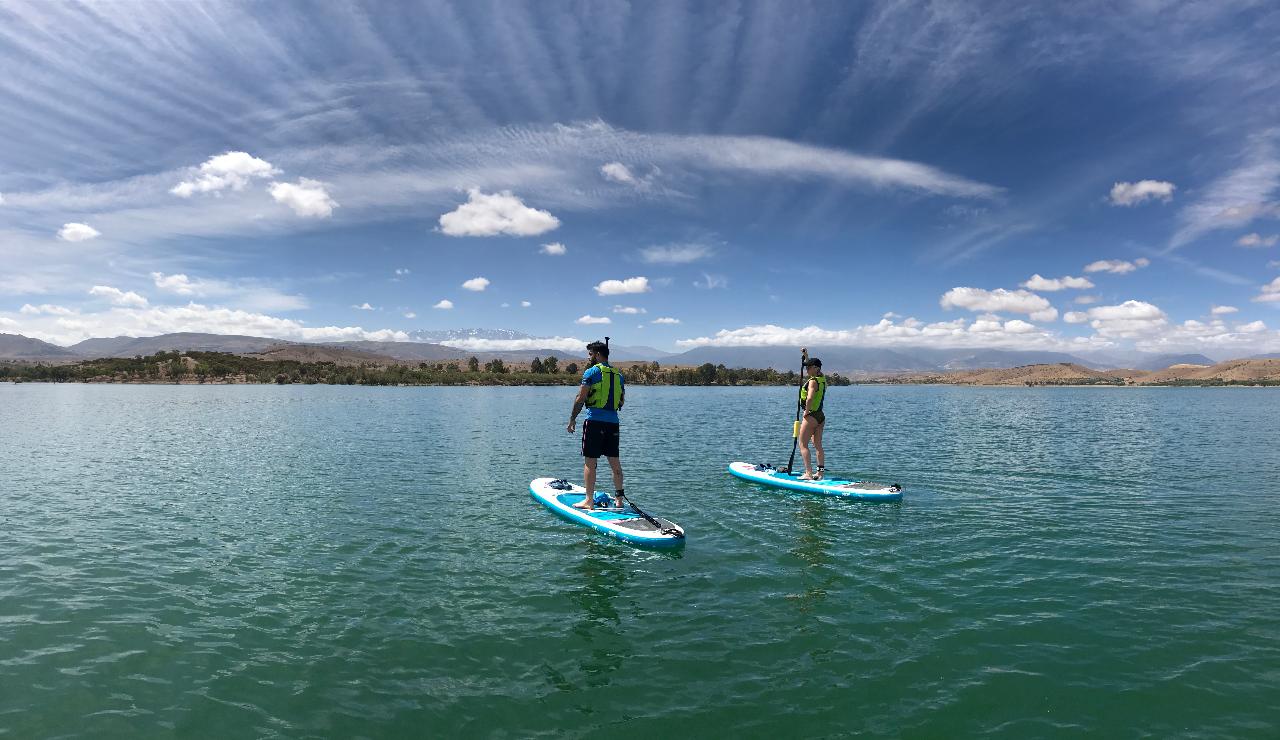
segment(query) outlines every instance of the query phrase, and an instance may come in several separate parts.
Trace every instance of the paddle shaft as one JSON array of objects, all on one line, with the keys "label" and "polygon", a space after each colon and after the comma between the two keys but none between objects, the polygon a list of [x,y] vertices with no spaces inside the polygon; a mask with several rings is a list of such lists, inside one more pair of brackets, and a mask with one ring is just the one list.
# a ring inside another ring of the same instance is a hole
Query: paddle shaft
[{"label": "paddle shaft", "polygon": [[[786,471],[788,474],[792,473],[792,468],[795,456],[798,446],[798,427],[793,426],[793,446]],[[807,363],[807,348],[802,348],[802,365],[800,373],[802,384],[807,382],[804,374]],[[797,426],[800,421],[802,408],[800,404],[797,400],[796,417],[795,422]]]}]

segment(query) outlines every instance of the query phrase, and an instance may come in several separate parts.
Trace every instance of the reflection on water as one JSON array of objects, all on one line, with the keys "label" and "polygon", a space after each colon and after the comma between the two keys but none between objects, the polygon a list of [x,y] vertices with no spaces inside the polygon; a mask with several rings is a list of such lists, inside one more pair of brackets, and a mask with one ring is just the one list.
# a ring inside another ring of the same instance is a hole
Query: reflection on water
[{"label": "reflection on water", "polygon": [[828,507],[830,502],[809,496],[798,499],[794,516],[797,534],[796,542],[789,552],[805,564],[800,574],[803,589],[801,593],[787,595],[794,601],[799,612],[808,613],[814,610],[827,596],[835,581],[834,571],[828,567],[831,561],[830,548],[832,543],[828,522]]}]

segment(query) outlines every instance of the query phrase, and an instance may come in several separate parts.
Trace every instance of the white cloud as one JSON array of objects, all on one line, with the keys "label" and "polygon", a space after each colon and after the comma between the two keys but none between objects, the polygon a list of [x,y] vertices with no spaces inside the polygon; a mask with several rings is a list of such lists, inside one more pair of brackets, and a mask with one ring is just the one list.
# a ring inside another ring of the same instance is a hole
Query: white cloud
[{"label": "white cloud", "polygon": [[37,306],[29,304],[24,304],[19,310],[20,314],[31,315],[59,315],[63,316],[76,314],[76,311],[65,307],[52,304],[42,304]]},{"label": "white cloud", "polygon": [[1172,198],[1176,186],[1171,182],[1151,180],[1142,180],[1137,182],[1119,182],[1115,183],[1110,193],[1110,203],[1117,206],[1133,206],[1149,200],[1159,200],[1163,202],[1169,202]]},{"label": "white cloud", "polygon": [[1261,216],[1280,217],[1280,204],[1272,200],[1274,193],[1280,186],[1280,158],[1276,154],[1274,140],[1279,130],[1273,129],[1252,138],[1243,159],[1243,164],[1202,189],[1203,196],[1196,202],[1182,209],[1179,214],[1180,226],[1169,242],[1169,250],[1176,249],[1214,230],[1242,228]]},{"label": "white cloud", "polygon": [[528,350],[554,350],[571,354],[582,354],[587,341],[576,338],[556,336],[543,338],[501,339],[464,338],[443,341],[439,344],[467,351],[478,352],[498,352]]},{"label": "white cloud", "polygon": [[1084,312],[1069,311],[1064,314],[1063,318],[1066,323],[1073,324],[1078,324],[1087,322],[1089,319],[1088,313]]},{"label": "white cloud", "polygon": [[963,287],[956,287],[944,294],[940,300],[940,304],[944,309],[961,308],[976,312],[998,313],[1003,312],[1027,314],[1035,321],[1051,321],[1057,318],[1057,310],[1053,308],[1047,299],[1025,290],[1014,290],[998,289],[991,291],[977,288]]},{"label": "white cloud", "polygon": [[1123,260],[1098,260],[1087,265],[1083,268],[1085,272],[1089,273],[1096,272],[1105,272],[1113,274],[1125,274],[1149,265],[1149,260],[1146,258],[1138,258],[1131,262]]},{"label": "white cloud", "polygon": [[1096,303],[1101,300],[1099,296],[1093,295],[1080,295],[1075,298],[1073,302],[1078,305],[1088,305]]},{"label": "white cloud", "polygon": [[361,327],[307,327],[304,322],[235,309],[212,307],[194,303],[183,306],[117,307],[91,314],[80,313],[72,317],[36,318],[30,326],[24,325],[24,334],[52,342],[65,345],[93,337],[130,336],[141,337],[178,332],[192,332],[256,336],[298,341],[337,341],[360,340],[385,341],[408,341],[409,337],[406,332],[389,330],[367,330]]},{"label": "white cloud", "polygon": [[532,305],[530,301],[525,300],[520,302],[520,306],[523,308],[527,308],[532,306],[530,305]]},{"label": "white cloud", "polygon": [[1236,332],[1249,334],[1250,333],[1256,333],[1265,332],[1267,327],[1264,322],[1260,320],[1257,320],[1252,322],[1236,325],[1235,330]]},{"label": "white cloud", "polygon": [[564,243],[554,242],[542,245],[539,251],[543,254],[554,256],[564,255],[567,251]]},{"label": "white cloud", "polygon": [[362,303],[364,304],[356,305],[352,305],[353,309],[371,311],[377,310],[367,302]]},{"label": "white cloud", "polygon": [[417,316],[415,312],[410,311],[403,314],[404,318],[409,319],[413,319]]},{"label": "white cloud", "polygon": [[575,320],[575,323],[583,325],[598,324],[608,324],[612,323],[610,318],[606,317],[595,317],[588,314],[581,317]]},{"label": "white cloud", "polygon": [[0,316],[0,326],[3,326],[13,328],[16,330],[21,325],[16,320],[6,317]]},{"label": "white cloud", "polygon": [[478,292],[484,291],[490,283],[489,279],[482,277],[476,277],[465,281],[461,285],[461,287],[469,291]]},{"label": "white cloud", "polygon": [[1280,242],[1280,235],[1273,235],[1265,237],[1255,232],[1243,236],[1238,239],[1236,244],[1243,247],[1250,248],[1271,247]]},{"label": "white cloud", "polygon": [[639,314],[643,314],[647,313],[646,309],[637,307],[618,305],[613,306],[613,313],[620,314],[628,314],[632,315]]},{"label": "white cloud", "polygon": [[1021,287],[1034,291],[1054,292],[1066,289],[1086,289],[1093,288],[1094,284],[1086,278],[1068,276],[1051,279],[1043,277],[1035,273],[1031,278],[1021,284]]},{"label": "white cloud", "polygon": [[169,275],[159,272],[153,272],[149,274],[153,279],[155,286],[160,290],[181,295],[193,295],[197,293],[197,286],[183,273]]},{"label": "white cloud", "polygon": [[252,179],[270,177],[281,173],[269,163],[241,151],[233,151],[212,157],[199,167],[200,174],[198,178],[181,182],[169,191],[173,194],[186,199],[196,192],[216,192],[228,188],[236,191],[243,190]]},{"label": "white cloud", "polygon": [[677,244],[658,245],[646,247],[641,250],[641,258],[645,263],[654,264],[685,264],[708,258],[713,255],[715,250],[709,245],[698,243],[675,243]]},{"label": "white cloud", "polygon": [[1260,294],[1252,299],[1255,302],[1280,302],[1280,276],[1268,284],[1262,286]]},{"label": "white cloud", "polygon": [[79,242],[93,239],[101,235],[99,231],[88,225],[81,223],[72,222],[70,223],[65,223],[57,233],[58,238],[70,242]]},{"label": "white cloud", "polygon": [[442,300],[432,306],[432,308],[437,309],[448,310],[454,308],[454,304],[450,300],[446,299],[442,299]]},{"label": "white cloud", "polygon": [[1211,314],[1216,316],[1219,315],[1224,315],[1236,313],[1239,309],[1237,307],[1222,305],[1223,306],[1215,305],[1211,307]]},{"label": "white cloud", "polygon": [[394,273],[398,276],[402,276],[410,274],[410,270],[407,268],[397,268]]},{"label": "white cloud", "polygon": [[596,285],[594,289],[600,295],[613,295],[642,293],[651,291],[647,277],[638,276],[620,280],[605,280]]},{"label": "white cloud", "polygon": [[332,215],[333,209],[339,205],[327,192],[323,183],[307,178],[300,178],[297,184],[274,182],[269,187],[270,194],[276,202],[289,206],[296,215],[303,217],[328,218]]},{"label": "white cloud", "polygon": [[705,273],[704,271],[702,281],[693,281],[693,287],[707,290],[716,289],[723,289],[728,287],[728,280],[727,276]]},{"label": "white cloud", "polygon": [[129,307],[146,307],[148,303],[147,299],[133,291],[125,292],[113,287],[97,285],[88,290],[90,295],[101,297],[106,299],[116,306]]},{"label": "white cloud", "polygon": [[451,236],[493,236],[503,234],[515,236],[534,236],[556,229],[561,222],[549,212],[528,207],[517,197],[507,190],[487,195],[477,188],[468,189],[468,202],[459,206],[454,210],[439,217],[439,224],[442,232]]},{"label": "white cloud", "polygon": [[4,197],[2,193],[0,193],[0,205],[4,205],[5,201]]},{"label": "white cloud", "polygon": [[908,318],[898,322],[883,318],[876,324],[859,326],[850,330],[830,330],[815,326],[792,328],[770,325],[748,326],[733,330],[721,330],[712,336],[678,340],[677,344],[684,347],[706,346],[895,346],[930,347],[1005,347],[1031,349],[1062,349],[1079,343],[1065,341],[1051,333],[1019,319],[1002,322],[994,317],[984,316],[970,323],[964,318],[927,324],[914,318]]},{"label": "white cloud", "polygon": [[1087,311],[1092,328],[1101,336],[1112,338],[1132,338],[1156,334],[1168,324],[1166,314],[1154,305],[1143,301],[1129,300],[1118,305],[1093,307]]},{"label": "white cloud", "polygon": [[614,182],[633,185],[637,183],[637,179],[626,165],[619,162],[611,162],[601,166],[600,171],[605,178]]},{"label": "white cloud", "polygon": [[303,296],[284,293],[260,281],[242,280],[232,283],[224,280],[192,278],[183,273],[167,274],[153,271],[150,275],[156,288],[164,292],[185,296],[212,297],[235,301],[242,310],[278,311],[299,310],[309,307]]},{"label": "white cloud", "polygon": [[653,320],[651,323],[654,324],[660,324],[673,325],[681,323],[679,319],[670,317],[661,317]]}]

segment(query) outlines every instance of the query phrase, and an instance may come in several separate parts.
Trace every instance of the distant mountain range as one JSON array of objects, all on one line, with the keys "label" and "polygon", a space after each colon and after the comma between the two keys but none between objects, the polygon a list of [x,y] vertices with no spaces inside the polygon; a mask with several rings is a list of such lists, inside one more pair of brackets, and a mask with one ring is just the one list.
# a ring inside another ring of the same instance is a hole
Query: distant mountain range
[{"label": "distant mountain range", "polygon": [[[482,361],[498,358],[508,362],[528,362],[535,357],[555,356],[564,361],[585,361],[585,353],[548,349],[471,352],[438,343],[470,338],[497,340],[534,339],[529,335],[509,330],[457,329],[413,332],[414,342],[355,341],[302,343],[262,337],[193,333],[177,333],[148,337],[91,338],[66,348],[19,335],[0,334],[0,359],[57,362],[104,357],[130,357],[174,350],[214,351],[241,354],[258,354],[286,347],[318,346],[351,351],[354,359],[375,356],[406,363],[454,361],[476,356]],[[939,372],[1007,368],[1036,364],[1072,363],[1094,369],[1157,370],[1180,364],[1213,365],[1216,361],[1201,354],[1097,353],[1072,354],[1056,352],[989,349],[961,349],[846,347],[810,347],[810,356],[823,359],[825,371],[853,375],[875,373]],[[770,368],[800,371],[800,347],[698,347],[676,355],[646,346],[613,346],[614,361],[658,361],[664,365],[696,366],[708,363],[734,368]],[[1276,358],[1275,354],[1255,358]]]}]

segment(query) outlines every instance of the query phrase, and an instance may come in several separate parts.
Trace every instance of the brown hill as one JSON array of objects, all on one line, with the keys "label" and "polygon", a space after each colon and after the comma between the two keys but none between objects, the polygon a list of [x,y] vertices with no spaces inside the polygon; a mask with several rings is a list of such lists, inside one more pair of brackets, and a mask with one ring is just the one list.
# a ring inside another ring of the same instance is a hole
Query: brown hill
[{"label": "brown hill", "polygon": [[405,363],[389,356],[363,351],[330,346],[294,344],[273,347],[261,352],[252,352],[240,353],[244,356],[264,360],[288,360],[307,363],[332,362],[340,366],[357,366],[369,364],[386,366]]},{"label": "brown hill", "polygon": [[1111,371],[1098,371],[1073,363],[1027,365],[1004,369],[958,371],[940,374],[929,374],[913,376],[909,382],[939,383],[965,385],[1120,385],[1125,383],[1124,376]]},{"label": "brown hill", "polygon": [[1280,382],[1280,359],[1257,359],[1253,360],[1231,360],[1210,366],[1178,365],[1162,370],[1152,372],[1134,378],[1135,382],[1142,384],[1154,384],[1180,382],[1230,382],[1241,383],[1266,381]]}]

